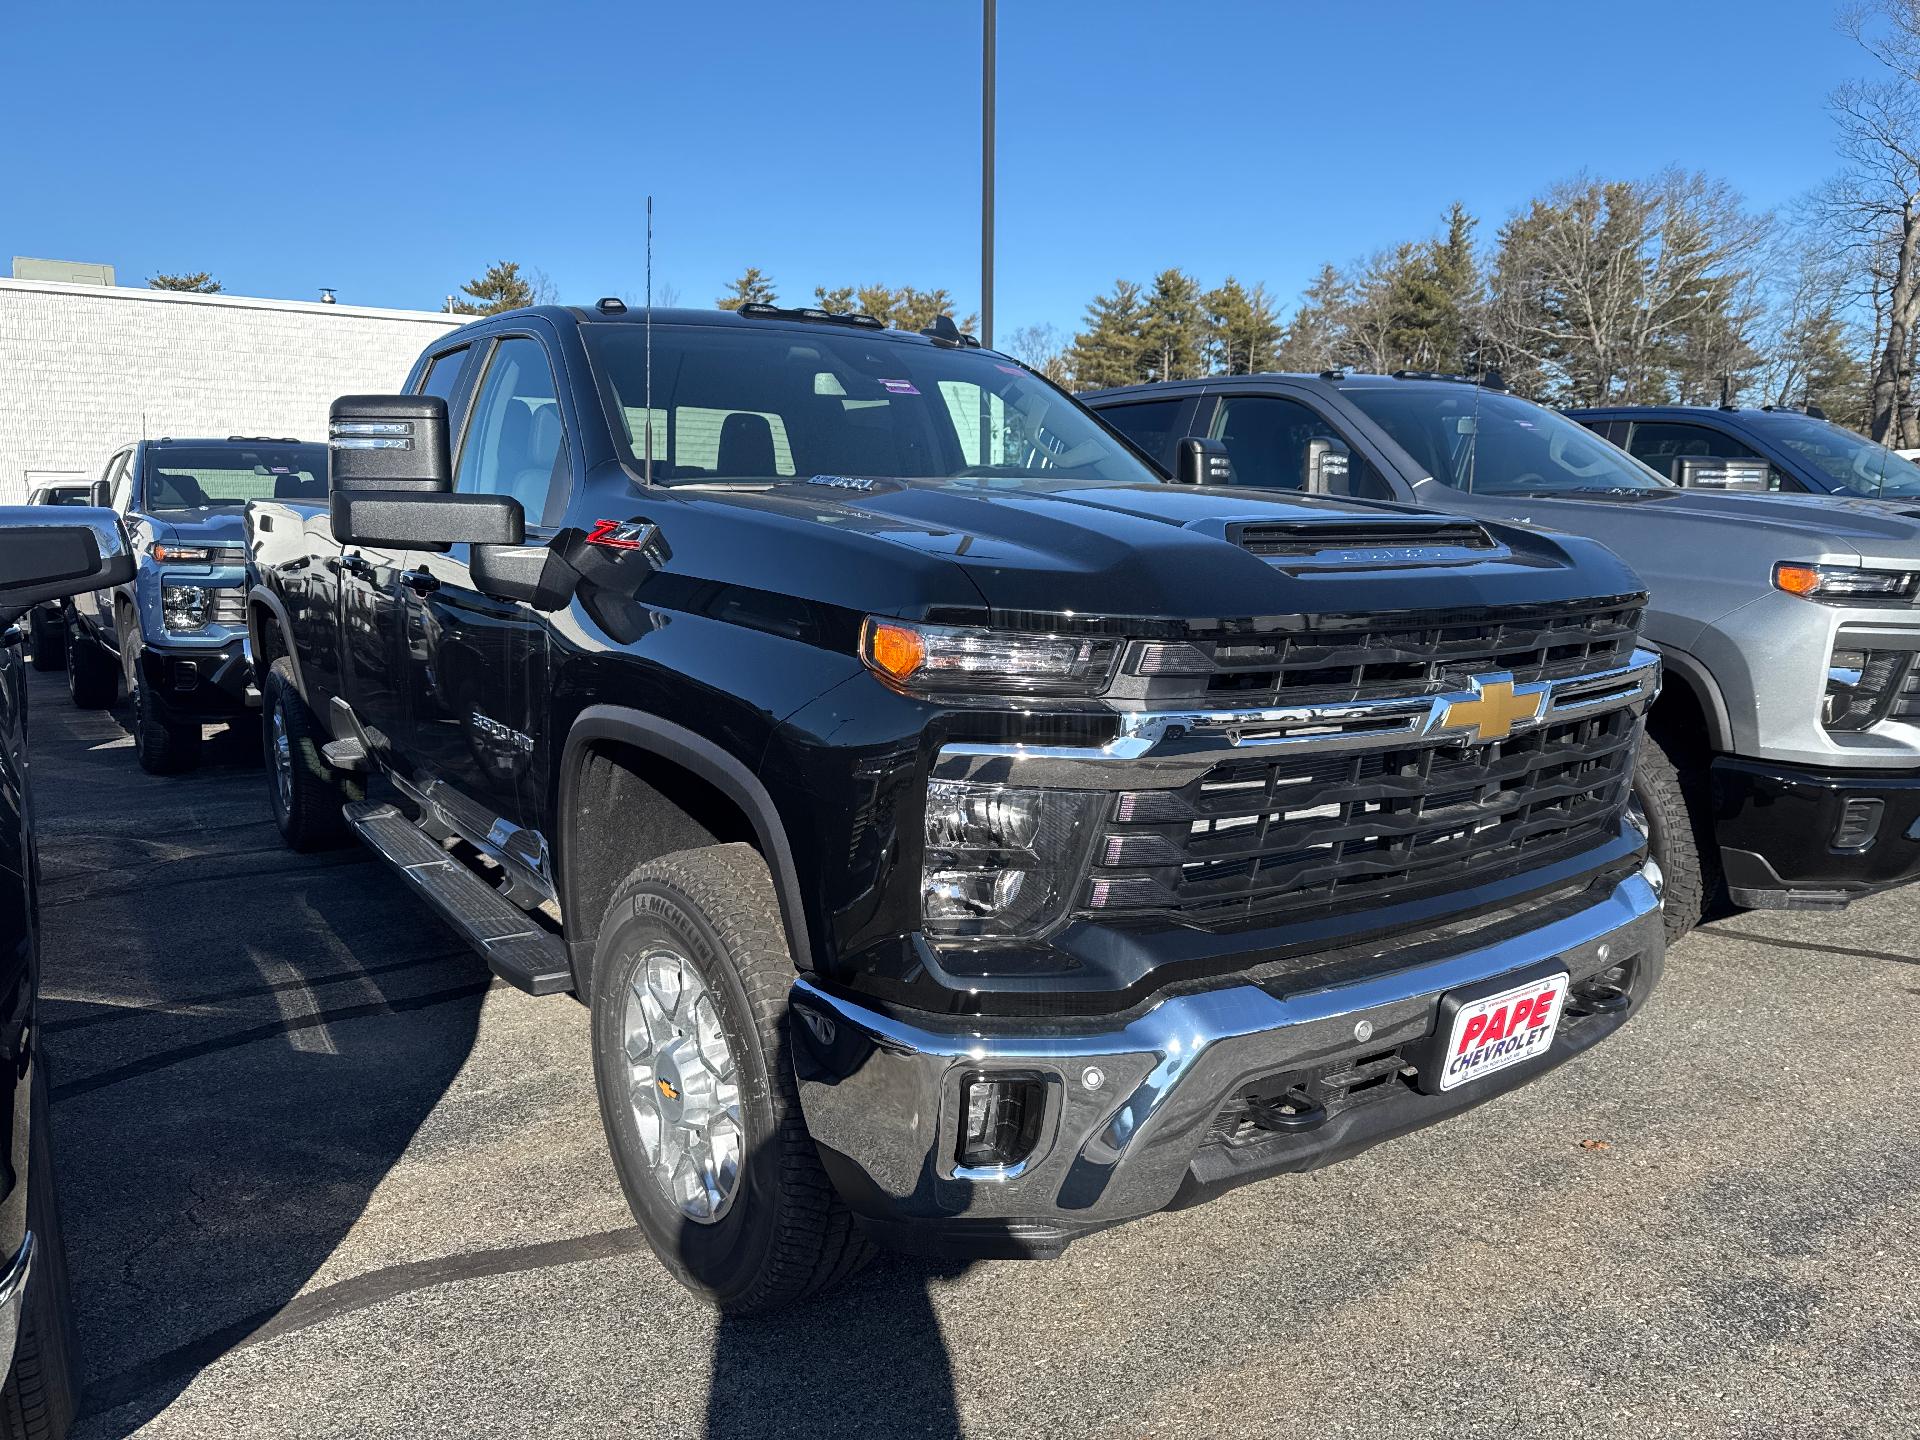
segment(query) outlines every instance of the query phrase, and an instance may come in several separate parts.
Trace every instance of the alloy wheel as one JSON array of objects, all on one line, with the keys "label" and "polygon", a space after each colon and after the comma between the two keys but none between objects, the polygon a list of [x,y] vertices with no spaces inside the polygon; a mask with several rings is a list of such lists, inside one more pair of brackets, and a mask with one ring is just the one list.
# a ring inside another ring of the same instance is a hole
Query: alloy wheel
[{"label": "alloy wheel", "polygon": [[629,1098],[650,1172],[665,1196],[687,1219],[704,1224],[716,1223],[727,1213],[738,1191],[744,1147],[737,1064],[721,1027],[713,995],[692,962],[669,947],[649,949],[634,972],[623,1016],[624,1047],[629,1067]]}]

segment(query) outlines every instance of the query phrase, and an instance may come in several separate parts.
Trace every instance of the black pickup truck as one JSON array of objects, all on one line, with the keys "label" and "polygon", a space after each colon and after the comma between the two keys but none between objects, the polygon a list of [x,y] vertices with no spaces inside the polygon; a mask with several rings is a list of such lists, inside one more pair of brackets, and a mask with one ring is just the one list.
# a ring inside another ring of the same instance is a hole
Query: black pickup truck
[{"label": "black pickup truck", "polygon": [[845,1274],[876,1240],[953,1255],[1052,1256],[1076,1236],[1270,1175],[1326,1164],[1508,1090],[1611,1034],[1642,1005],[1664,962],[1656,876],[1626,812],[1628,780],[1658,662],[1637,644],[1643,596],[1633,574],[1593,542],[1357,500],[1305,499],[1161,483],[1139,454],[1063,392],[943,323],[920,335],[816,311],[628,312],[613,301],[490,317],[436,341],[399,396],[344,396],[333,405],[330,503],[250,506],[250,646],[262,681],[271,806],[288,842],[306,848],[357,835],[390,861],[516,986],[588,1000],[604,1126],[632,1209],[669,1268],[727,1310],[769,1309]]}]

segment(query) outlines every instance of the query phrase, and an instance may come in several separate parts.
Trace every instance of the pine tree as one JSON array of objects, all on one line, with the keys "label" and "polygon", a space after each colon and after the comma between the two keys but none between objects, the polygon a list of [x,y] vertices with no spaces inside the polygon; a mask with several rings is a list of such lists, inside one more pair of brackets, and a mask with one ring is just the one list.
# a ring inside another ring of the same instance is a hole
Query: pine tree
[{"label": "pine tree", "polygon": [[1250,293],[1236,278],[1229,276],[1223,284],[1203,297],[1202,304],[1208,328],[1206,358],[1214,374],[1255,374],[1273,369],[1280,330],[1264,285],[1256,285]]},{"label": "pine tree", "polygon": [[148,278],[149,287],[158,290],[207,294],[220,293],[223,286],[206,271],[187,274],[158,274]]},{"label": "pine tree", "polygon": [[1140,328],[1150,370],[1150,379],[1161,380],[1192,378],[1203,373],[1207,328],[1198,282],[1179,269],[1167,269],[1156,277],[1153,291],[1146,300]]},{"label": "pine tree", "polygon": [[483,275],[463,286],[463,297],[455,300],[452,308],[455,313],[470,315],[492,315],[534,304],[533,285],[521,275],[518,262],[502,261],[489,266]]},{"label": "pine tree", "polygon": [[832,314],[847,314],[856,312],[855,293],[852,287],[840,287],[831,290],[823,286],[815,286],[815,306]]},{"label": "pine tree", "polygon": [[1326,263],[1304,293],[1300,305],[1285,328],[1276,359],[1276,368],[1291,372],[1318,372],[1341,364],[1352,306],[1349,283],[1335,266]]},{"label": "pine tree", "polygon": [[1086,328],[1075,336],[1066,359],[1079,389],[1094,389],[1132,383],[1145,378],[1145,343],[1140,332],[1144,311],[1138,284],[1118,279],[1111,295],[1096,296],[1086,309]]},{"label": "pine tree", "polygon": [[717,308],[736,311],[746,304],[778,304],[778,298],[773,280],[758,268],[749,266],[740,277],[729,283],[728,291],[716,300]]}]

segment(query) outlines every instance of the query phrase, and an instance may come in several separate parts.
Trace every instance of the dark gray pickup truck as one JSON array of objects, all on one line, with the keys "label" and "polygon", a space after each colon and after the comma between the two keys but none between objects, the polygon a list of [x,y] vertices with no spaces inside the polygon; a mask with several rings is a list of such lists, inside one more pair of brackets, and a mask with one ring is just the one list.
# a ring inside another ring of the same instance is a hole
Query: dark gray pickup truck
[{"label": "dark gray pickup truck", "polygon": [[1172,474],[1187,450],[1204,450],[1236,486],[1408,501],[1478,519],[1528,522],[1601,541],[1630,564],[1649,589],[1646,636],[1663,657],[1664,690],[1651,711],[1635,792],[1665,878],[1669,940],[1686,932],[1718,895],[1752,908],[1831,908],[1920,875],[1920,508],[1837,495],[1745,493],[1677,486],[1561,414],[1462,377],[1339,374],[1227,377],[1106,391],[1085,398]]}]

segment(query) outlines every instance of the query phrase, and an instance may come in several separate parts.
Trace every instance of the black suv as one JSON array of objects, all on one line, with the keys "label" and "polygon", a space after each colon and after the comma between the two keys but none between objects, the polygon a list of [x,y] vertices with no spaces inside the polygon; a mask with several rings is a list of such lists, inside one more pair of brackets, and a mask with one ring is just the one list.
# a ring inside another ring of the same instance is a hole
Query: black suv
[{"label": "black suv", "polygon": [[1619,406],[1568,410],[1567,414],[1680,486],[1876,498],[1904,502],[1920,501],[1920,465],[1828,419],[1818,411],[1779,407]]},{"label": "black suv", "polygon": [[248,508],[253,649],[263,674],[269,803],[289,844],[313,847],[356,835],[390,861],[516,986],[588,997],[603,1123],[633,1211],[673,1273],[731,1310],[771,1307],[846,1273],[870,1237],[973,1254],[1053,1255],[1075,1236],[1268,1175],[1325,1164],[1504,1091],[1608,1036],[1643,1004],[1665,949],[1641,834],[1624,821],[1630,771],[1657,666],[1637,644],[1643,596],[1629,570],[1592,542],[1395,506],[1172,487],[1069,396],[944,324],[918,335],[816,311],[662,312],[648,320],[611,303],[506,313],[436,340],[402,394],[337,400],[328,506],[259,501]]}]

